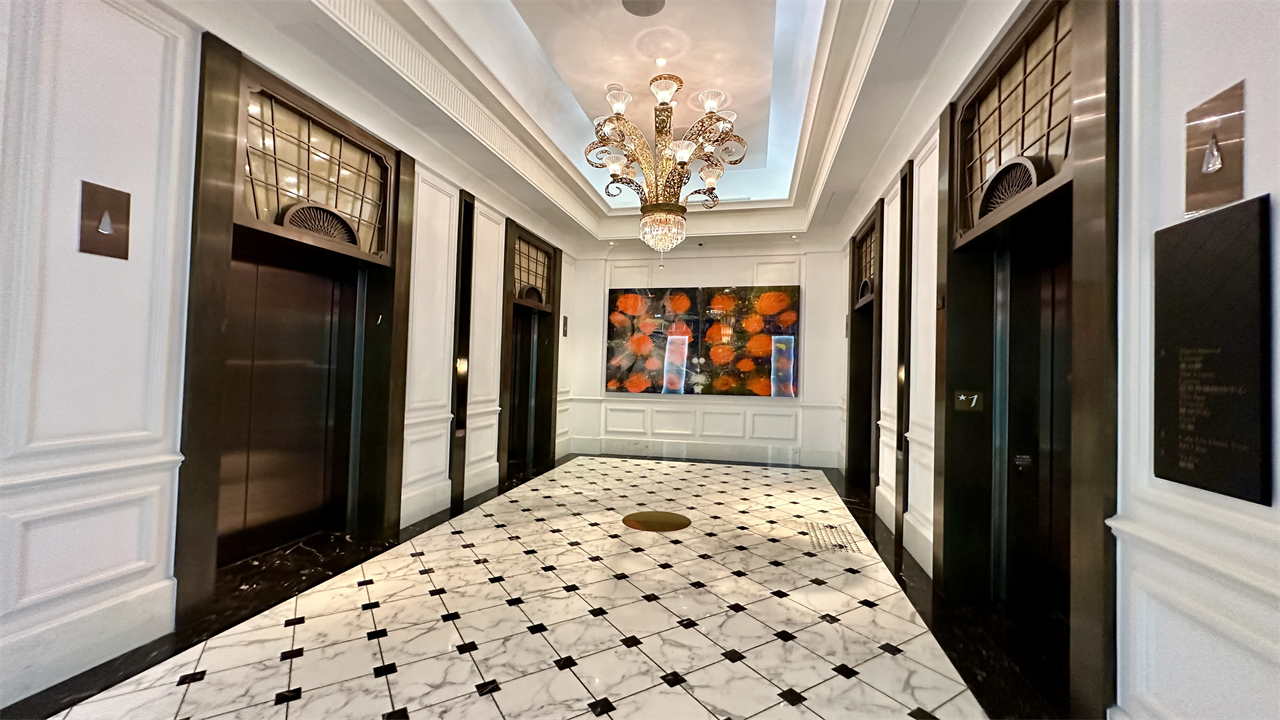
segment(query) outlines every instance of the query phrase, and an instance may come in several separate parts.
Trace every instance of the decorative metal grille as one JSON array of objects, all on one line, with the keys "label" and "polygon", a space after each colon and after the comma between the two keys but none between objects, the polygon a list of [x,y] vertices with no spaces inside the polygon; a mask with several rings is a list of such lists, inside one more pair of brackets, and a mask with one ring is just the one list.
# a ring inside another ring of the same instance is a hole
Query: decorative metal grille
[{"label": "decorative metal grille", "polygon": [[314,203],[331,209],[345,219],[356,235],[358,247],[365,252],[381,255],[385,249],[384,221],[386,166],[378,156],[303,113],[264,92],[252,92],[248,104],[247,141],[245,173],[245,203],[258,219],[276,224],[284,211],[299,203]]},{"label": "decorative metal grille", "polygon": [[876,252],[873,234],[869,233],[857,243],[858,270],[857,300],[862,300],[874,294]]},{"label": "decorative metal grille", "polygon": [[821,552],[831,550],[861,553],[861,551],[855,536],[848,531],[845,527],[811,522],[807,522],[807,528],[812,546],[815,552]]},{"label": "decorative metal grille", "polygon": [[1041,157],[1055,173],[1068,155],[1072,96],[1070,80],[1073,6],[1070,2],[1057,2],[1049,8],[1015,48],[984,90],[978,94],[965,110],[962,126],[967,208],[969,212],[969,227],[979,218],[983,192],[1000,167],[1017,156]]},{"label": "decorative metal grille", "polygon": [[[517,239],[515,261],[515,279],[518,286],[518,296],[528,299],[534,299],[541,303],[550,303],[548,270],[549,264],[549,255],[542,249],[523,239]],[[529,298],[529,289],[537,290],[537,298]]]}]

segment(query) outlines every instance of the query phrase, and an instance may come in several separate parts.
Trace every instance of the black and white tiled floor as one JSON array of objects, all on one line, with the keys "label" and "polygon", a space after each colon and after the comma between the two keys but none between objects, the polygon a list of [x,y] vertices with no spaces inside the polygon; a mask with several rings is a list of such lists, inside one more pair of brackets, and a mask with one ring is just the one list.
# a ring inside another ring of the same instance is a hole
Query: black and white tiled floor
[{"label": "black and white tiled floor", "polygon": [[[560,718],[826,720],[861,718],[985,718],[984,712],[819,471],[599,458],[578,458],[60,714],[67,720],[211,718],[293,720],[352,718],[455,718],[469,720],[555,720]],[[621,523],[622,515],[645,510],[667,510],[691,517],[692,527],[669,533],[636,532]],[[836,535],[844,549],[814,541]]]}]

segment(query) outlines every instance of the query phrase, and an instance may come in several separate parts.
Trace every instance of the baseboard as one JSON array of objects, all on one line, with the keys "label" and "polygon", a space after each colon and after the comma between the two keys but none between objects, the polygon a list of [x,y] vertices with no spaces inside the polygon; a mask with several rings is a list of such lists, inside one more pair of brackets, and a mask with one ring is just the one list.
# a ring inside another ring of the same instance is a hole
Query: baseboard
[{"label": "baseboard", "polygon": [[1118,705],[1114,705],[1109,707],[1106,714],[1108,720],[1131,720],[1132,716],[1126,711]]},{"label": "baseboard", "polygon": [[401,503],[401,513],[400,524],[402,528],[413,524],[438,512],[449,508],[451,499],[450,481],[446,476],[443,481],[411,487],[403,493]]},{"label": "baseboard", "polygon": [[800,464],[809,467],[818,467],[843,469],[844,466],[837,451],[802,448],[800,453],[801,459]]},{"label": "baseboard", "polygon": [[464,489],[464,498],[469,499],[498,485],[499,481],[499,465],[495,460],[467,468]]},{"label": "baseboard", "polygon": [[0,640],[0,657],[5,669],[0,675],[0,707],[4,707],[173,631],[175,614],[175,579],[167,578],[58,619],[52,622]]},{"label": "baseboard", "polygon": [[556,458],[557,460],[571,453],[571,437],[563,437],[557,438],[556,445]]},{"label": "baseboard", "polygon": [[931,523],[924,523],[918,513],[913,513],[909,510],[904,514],[903,543],[904,549],[911,555],[930,577],[932,577],[932,540]]},{"label": "baseboard", "polygon": [[576,454],[592,455],[601,453],[601,439],[597,437],[570,437],[570,452]]},{"label": "baseboard", "polygon": [[882,482],[876,488],[876,498],[875,507],[877,517],[892,529],[896,523],[896,500],[893,490],[887,484]]},{"label": "baseboard", "polygon": [[614,438],[606,437],[600,439],[600,453],[652,457],[680,460],[724,461],[740,461],[756,463],[802,464],[800,448],[762,444],[737,444],[639,438]]}]

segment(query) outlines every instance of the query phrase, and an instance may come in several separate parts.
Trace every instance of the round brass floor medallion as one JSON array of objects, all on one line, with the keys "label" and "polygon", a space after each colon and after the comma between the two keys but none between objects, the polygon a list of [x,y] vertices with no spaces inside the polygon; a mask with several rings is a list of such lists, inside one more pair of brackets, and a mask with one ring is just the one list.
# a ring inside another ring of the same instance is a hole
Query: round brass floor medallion
[{"label": "round brass floor medallion", "polygon": [[658,511],[648,511],[629,514],[623,518],[623,523],[627,526],[637,530],[657,532],[668,532],[682,529],[688,527],[691,523],[690,519],[680,514]]}]

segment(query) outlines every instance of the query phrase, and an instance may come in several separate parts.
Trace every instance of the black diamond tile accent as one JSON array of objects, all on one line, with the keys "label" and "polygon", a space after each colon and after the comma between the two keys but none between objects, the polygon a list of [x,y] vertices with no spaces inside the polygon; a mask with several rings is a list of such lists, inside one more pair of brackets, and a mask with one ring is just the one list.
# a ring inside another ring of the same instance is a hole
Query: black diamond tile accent
[{"label": "black diamond tile accent", "polygon": [[665,563],[660,563],[657,567],[664,569],[671,569],[673,566],[669,563],[667,563],[663,562]]},{"label": "black diamond tile accent", "polygon": [[303,690],[299,687],[284,691],[278,692],[275,697],[275,705],[279,705],[294,701],[300,698]]},{"label": "black diamond tile accent", "polygon": [[595,617],[599,617],[608,614],[604,608],[600,607],[595,607],[597,608],[592,608],[589,612],[589,614]]},{"label": "black diamond tile accent", "polygon": [[853,568],[846,568],[845,567],[844,572],[851,574],[860,574],[860,570]]},{"label": "black diamond tile accent", "polygon": [[621,644],[625,647],[629,648],[633,648],[643,643],[638,638],[633,635],[622,639]]},{"label": "black diamond tile accent", "polygon": [[305,623],[305,616],[301,616],[297,617],[291,618],[284,621],[284,627],[290,627],[298,625]]},{"label": "black diamond tile accent", "polygon": [[705,583],[699,581],[695,581],[691,583],[690,582],[690,586],[694,588],[699,589],[706,587]]},{"label": "black diamond tile accent", "polygon": [[601,524],[598,522],[593,522],[588,524],[588,526],[593,527],[597,527]]},{"label": "black diamond tile accent", "polygon": [[456,647],[458,654],[467,654],[476,650],[477,646],[475,642],[469,641]]},{"label": "black diamond tile accent", "polygon": [[568,543],[568,546],[572,547],[576,547],[582,544],[578,541],[572,541]]},{"label": "black diamond tile accent", "polygon": [[303,656],[304,648],[296,648],[291,650],[282,652],[279,657],[280,662]]},{"label": "black diamond tile accent", "polygon": [[717,537],[717,533],[712,532],[708,532],[703,534],[707,537]]},{"label": "black diamond tile accent", "polygon": [[661,676],[661,678],[669,687],[675,687],[686,682],[686,680],[677,672],[673,671]]},{"label": "black diamond tile accent", "polygon": [[790,595],[784,591],[780,590],[774,590],[771,594],[779,598],[785,598]]},{"label": "black diamond tile accent", "polygon": [[820,619],[830,624],[841,622],[839,618],[830,614],[824,614],[819,616]]},{"label": "black diamond tile accent", "polygon": [[866,599],[859,601],[859,604],[869,608],[873,608],[879,605],[873,601]]},{"label": "black diamond tile accent", "polygon": [[524,602],[521,597],[517,597],[513,598],[509,598],[506,602],[509,606],[516,606],[520,605]]},{"label": "black diamond tile accent", "polygon": [[474,561],[474,564],[481,565],[487,564],[490,561],[486,558],[479,558]]},{"label": "black diamond tile accent", "polygon": [[741,661],[746,658],[742,653],[735,649],[731,649],[721,654],[732,663],[736,663]]},{"label": "black diamond tile accent", "polygon": [[646,552],[646,549],[641,547],[632,547],[632,552],[638,553],[642,553]]},{"label": "black diamond tile accent", "polygon": [[372,602],[362,604],[361,609],[364,610],[371,610],[380,607],[380,604],[377,600]]},{"label": "black diamond tile accent", "polygon": [[577,662],[570,654],[554,661],[555,666],[561,671],[577,666]]},{"label": "black diamond tile accent", "polygon": [[670,541],[670,544],[677,545],[683,544],[683,540],[675,539]]},{"label": "black diamond tile accent", "polygon": [[555,570],[557,566],[551,565],[543,566],[540,569],[545,572],[551,572]]},{"label": "black diamond tile accent", "polygon": [[777,695],[792,706],[798,705],[806,700],[805,696],[793,689],[788,688]]},{"label": "black diamond tile accent", "polygon": [[409,720],[410,717],[409,712],[407,707],[401,707],[382,715],[383,720]]},{"label": "black diamond tile accent", "polygon": [[775,636],[784,642],[788,642],[792,641],[796,639],[795,635],[787,631],[783,630],[775,633]]},{"label": "black diamond tile accent", "polygon": [[774,560],[775,561],[770,561],[769,564],[775,567],[782,567],[786,564],[780,561]]},{"label": "black diamond tile accent", "polygon": [[895,645],[888,643],[884,643],[878,648],[893,656],[903,653],[903,650]]},{"label": "black diamond tile accent", "polygon": [[456,612],[451,612],[441,616],[442,621],[448,622],[455,621],[460,619],[460,613]]},{"label": "black diamond tile accent", "polygon": [[817,557],[816,553],[810,552],[811,551],[807,551],[801,554],[805,555],[803,556],[810,557]]},{"label": "black diamond tile accent", "polygon": [[727,606],[730,610],[736,613],[744,612],[746,609],[746,607],[738,603],[734,603]]},{"label": "black diamond tile accent", "polygon": [[491,694],[500,690],[501,689],[499,683],[495,680],[489,680],[475,685],[478,695],[483,696]]},{"label": "black diamond tile accent", "polygon": [[770,538],[769,537],[768,542],[773,543],[780,543],[781,541],[780,539],[774,538]]},{"label": "black diamond tile accent", "polygon": [[697,556],[701,559],[708,560],[712,560],[713,558],[710,554],[706,554],[704,553]]},{"label": "black diamond tile accent", "polygon": [[[178,686],[186,685],[203,680],[206,674],[205,669],[180,676],[176,684]],[[301,654],[301,648],[297,653]],[[286,659],[282,655],[281,660]]]},{"label": "black diamond tile accent", "polygon": [[746,526],[737,526],[737,529],[741,530],[745,530],[743,531],[750,529]]},{"label": "black diamond tile accent", "polygon": [[611,534],[607,536],[612,539],[617,539],[621,537],[619,534]]},{"label": "black diamond tile accent", "polygon": [[920,707],[916,707],[916,708],[908,712],[907,715],[915,720],[937,720],[936,716]]},{"label": "black diamond tile accent", "polygon": [[374,631],[369,631],[366,636],[370,641],[382,638],[387,637],[388,632],[386,628],[382,628]]},{"label": "black diamond tile accent", "polygon": [[528,555],[532,555],[537,553],[537,549],[528,549],[523,552],[523,554]]},{"label": "black diamond tile accent", "polygon": [[629,578],[629,575],[626,573],[616,573],[613,577],[618,580],[624,580]]},{"label": "black diamond tile accent", "polygon": [[564,592],[575,592],[580,588],[575,584],[571,584],[563,587]]},{"label": "black diamond tile accent", "polygon": [[686,618],[679,621],[678,624],[681,627],[687,629],[692,629],[699,624],[690,618]]},{"label": "black diamond tile accent", "polygon": [[429,568],[418,571],[420,575],[427,575],[432,574],[434,573],[434,569]]},{"label": "black diamond tile accent", "polygon": [[450,533],[452,535],[459,535],[463,534],[463,531],[459,530],[455,530]]},{"label": "black diamond tile accent", "polygon": [[828,584],[827,582],[820,578],[812,578],[810,581],[812,584],[820,586]]},{"label": "black diamond tile accent", "polygon": [[562,533],[563,531],[562,529],[554,528],[550,530],[551,533],[556,534]]},{"label": "black diamond tile accent", "polygon": [[600,556],[591,556],[587,559],[590,561],[596,562],[600,562],[604,559]]},{"label": "black diamond tile accent", "polygon": [[592,714],[598,717],[614,711],[616,709],[612,702],[606,697],[587,704]]},{"label": "black diamond tile accent", "polygon": [[833,667],[832,670],[837,674],[847,679],[851,679],[859,674],[857,671],[842,663],[842,664]]},{"label": "black diamond tile accent", "polygon": [[475,543],[469,543],[461,545],[461,548],[466,549],[470,549],[475,547]]},{"label": "black diamond tile accent", "polygon": [[528,627],[527,630],[532,634],[538,634],[548,631],[545,625],[541,623],[537,623]]},{"label": "black diamond tile accent", "polygon": [[368,586],[373,584],[373,580],[366,579],[361,581],[357,582],[357,587],[363,587]]},{"label": "black diamond tile accent", "polygon": [[731,574],[737,577],[744,577],[748,575],[749,574],[744,571],[738,570],[737,571],[733,571]]},{"label": "black diamond tile accent", "polygon": [[442,588],[436,588],[429,591],[429,596],[437,596],[447,593],[446,589]]},{"label": "black diamond tile accent", "polygon": [[373,668],[374,678],[380,678],[397,672],[396,664],[393,662]]},{"label": "black diamond tile accent", "polygon": [[658,595],[650,593],[642,596],[642,598],[648,602],[654,602],[660,599]]}]

